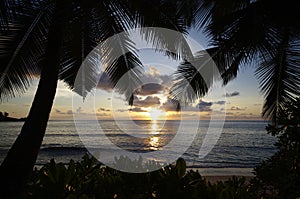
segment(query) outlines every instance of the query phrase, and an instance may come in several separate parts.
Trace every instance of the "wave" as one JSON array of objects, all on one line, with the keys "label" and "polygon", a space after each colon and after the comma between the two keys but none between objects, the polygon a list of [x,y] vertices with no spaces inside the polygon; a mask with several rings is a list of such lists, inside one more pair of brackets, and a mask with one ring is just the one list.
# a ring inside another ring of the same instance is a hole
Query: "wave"
[{"label": "wave", "polygon": [[40,152],[54,152],[54,153],[58,152],[62,153],[77,152],[87,152],[88,150],[84,147],[70,147],[58,146],[55,146],[51,147],[45,147],[41,148]]}]

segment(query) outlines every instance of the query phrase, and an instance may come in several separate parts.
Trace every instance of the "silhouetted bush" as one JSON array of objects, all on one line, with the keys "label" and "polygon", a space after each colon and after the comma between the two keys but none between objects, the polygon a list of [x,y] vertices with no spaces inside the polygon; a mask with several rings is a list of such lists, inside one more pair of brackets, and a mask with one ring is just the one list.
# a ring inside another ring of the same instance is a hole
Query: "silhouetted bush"
[{"label": "silhouetted bush", "polygon": [[208,182],[196,171],[192,170],[186,171],[186,162],[181,157],[177,160],[176,165],[170,165],[154,172],[142,173],[127,173],[118,171],[101,165],[92,157],[85,155],[82,161],[76,163],[71,160],[69,164],[65,165],[61,163],[56,163],[52,160],[40,169],[34,171],[32,176],[25,189],[22,198],[34,198],[57,199],[63,198],[74,199],[99,199],[113,198],[128,199],[140,199],[155,198],[166,199],[170,198],[174,199],[179,198],[195,199],[202,198],[213,199],[217,198],[226,199],[237,198],[242,199],[246,199],[250,198],[247,186],[245,183],[245,178],[233,178],[227,181],[214,184]]},{"label": "silhouetted bush", "polygon": [[253,182],[252,190],[257,193],[257,197],[270,198],[277,198],[294,199],[300,196],[300,98],[297,101],[292,103],[287,107],[278,120],[278,125],[270,125],[266,128],[269,133],[278,138],[276,145],[278,149],[278,152],[270,158],[263,162],[257,167],[255,169],[256,178],[253,179],[252,184]]}]

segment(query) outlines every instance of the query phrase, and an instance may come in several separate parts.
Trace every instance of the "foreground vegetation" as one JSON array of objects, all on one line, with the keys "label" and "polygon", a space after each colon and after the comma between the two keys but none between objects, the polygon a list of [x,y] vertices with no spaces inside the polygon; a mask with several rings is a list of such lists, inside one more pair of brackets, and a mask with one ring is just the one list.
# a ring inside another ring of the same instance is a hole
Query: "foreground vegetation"
[{"label": "foreground vegetation", "polygon": [[213,199],[218,198],[251,198],[244,178],[238,178],[234,177],[228,181],[212,184],[208,182],[196,171],[191,170],[186,171],[185,161],[182,158],[178,159],[176,165],[164,167],[163,169],[154,172],[137,174],[121,172],[107,167],[103,167],[93,158],[86,155],[81,162],[75,163],[72,159],[67,167],[61,163],[56,164],[53,159],[40,169],[35,171],[23,194],[23,198],[67,198],[69,199],[78,198],[139,198],[143,199],[148,198],[209,198]]},{"label": "foreground vegetation", "polygon": [[300,127],[300,97],[297,100],[286,107],[282,115],[279,119],[277,125],[270,125],[266,128],[269,133],[278,138],[276,145],[279,150],[276,154],[260,164],[255,170],[256,177],[253,181],[253,185],[252,189],[257,192],[257,197],[270,198],[277,198],[294,199],[300,197]]}]

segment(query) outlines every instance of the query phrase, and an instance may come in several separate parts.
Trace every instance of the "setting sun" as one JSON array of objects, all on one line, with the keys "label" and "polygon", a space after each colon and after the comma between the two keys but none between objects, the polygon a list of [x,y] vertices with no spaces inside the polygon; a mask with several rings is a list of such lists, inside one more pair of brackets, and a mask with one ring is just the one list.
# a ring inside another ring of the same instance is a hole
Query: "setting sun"
[{"label": "setting sun", "polygon": [[159,109],[155,108],[151,108],[148,113],[149,113],[149,117],[150,115],[151,120],[155,120],[164,119],[166,114],[165,112]]}]

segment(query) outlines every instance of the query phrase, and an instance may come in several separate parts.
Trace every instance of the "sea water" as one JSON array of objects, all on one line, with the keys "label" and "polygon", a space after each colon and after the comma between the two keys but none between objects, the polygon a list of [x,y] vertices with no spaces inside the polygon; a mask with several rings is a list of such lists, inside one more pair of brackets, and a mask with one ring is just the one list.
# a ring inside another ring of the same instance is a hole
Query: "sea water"
[{"label": "sea water", "polygon": [[[199,152],[204,137],[208,128],[210,121],[200,121],[198,129],[198,134],[193,142],[182,156],[189,167],[200,168],[224,169],[225,168],[252,168],[256,166],[263,160],[273,155],[276,151],[274,144],[277,140],[267,133],[265,129],[267,123],[263,121],[225,121],[221,134],[213,148],[204,158],[199,158]],[[101,128],[104,133],[100,134],[93,131],[89,131],[89,121],[84,121],[86,128],[86,132],[84,136],[90,139],[97,138],[101,141],[101,136],[107,136],[111,142],[125,150],[136,152],[145,153],[156,150],[164,150],[164,146],[172,140],[177,132],[180,121],[155,121],[155,125],[152,121],[134,121],[136,125],[142,127],[137,129],[133,127],[131,121],[118,121],[122,128],[114,121],[107,120],[105,121],[99,121]],[[45,136],[43,142],[36,164],[41,165],[47,163],[52,157],[58,162],[68,163],[70,159],[79,160],[88,151],[81,141],[75,126],[74,121],[49,121]],[[21,129],[23,122],[0,122],[0,162],[2,162]],[[106,147],[106,143],[95,143],[95,147],[98,147],[99,151],[110,150]],[[185,145],[179,141],[178,147],[182,147]],[[189,137],[189,131],[185,134]]]}]

